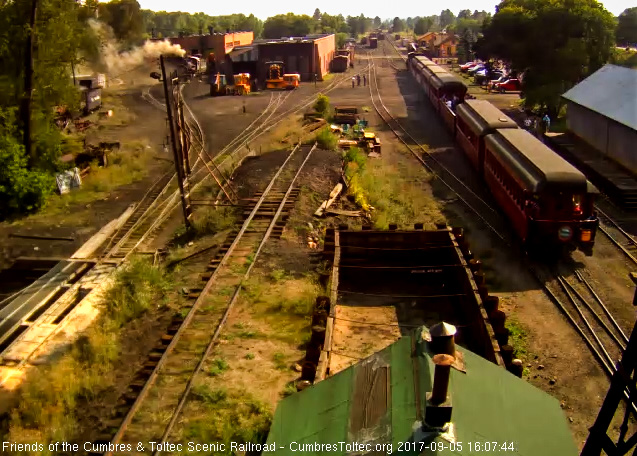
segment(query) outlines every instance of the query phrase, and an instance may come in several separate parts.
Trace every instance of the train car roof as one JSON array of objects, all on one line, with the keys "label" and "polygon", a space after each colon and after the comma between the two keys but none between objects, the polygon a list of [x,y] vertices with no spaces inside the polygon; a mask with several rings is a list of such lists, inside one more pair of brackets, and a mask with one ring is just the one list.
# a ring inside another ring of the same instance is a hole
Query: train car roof
[{"label": "train car roof", "polygon": [[578,170],[530,133],[522,129],[506,129],[497,129],[494,133],[485,136],[485,141],[490,148],[501,160],[509,165],[524,183],[529,190],[535,193],[554,190],[587,193],[590,187],[584,175]]},{"label": "train car roof", "polygon": [[421,55],[415,55],[414,58],[425,65],[437,65],[433,61],[425,56]]},{"label": "train car roof", "polygon": [[449,87],[458,86],[462,88],[466,91],[467,87],[465,83],[454,75],[450,73],[446,72],[440,72],[432,75],[430,80],[433,87],[437,90],[443,87]]},{"label": "train car roof", "polygon": [[458,105],[456,111],[457,116],[462,119],[467,126],[477,135],[482,136],[500,128],[518,128],[518,124],[509,117],[489,102],[485,100],[474,99],[476,100],[467,100],[463,103]]}]

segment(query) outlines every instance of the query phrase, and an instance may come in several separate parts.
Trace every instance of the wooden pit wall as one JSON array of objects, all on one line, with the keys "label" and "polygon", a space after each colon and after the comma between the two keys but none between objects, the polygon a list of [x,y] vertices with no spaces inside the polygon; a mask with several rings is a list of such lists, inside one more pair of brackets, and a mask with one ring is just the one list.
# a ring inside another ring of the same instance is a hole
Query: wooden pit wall
[{"label": "wooden pit wall", "polygon": [[[508,345],[509,332],[504,326],[507,316],[498,309],[498,297],[489,295],[484,280],[484,275],[481,271],[481,261],[474,259],[461,229],[448,227],[443,225],[438,231],[447,233],[449,244],[454,246],[460,263],[464,269],[464,286],[468,299],[464,301],[464,310],[470,314],[469,318],[473,321],[482,321],[483,325],[477,325],[477,337],[484,342],[483,351],[486,359],[511,370],[513,348]],[[338,293],[339,268],[341,251],[340,242],[340,232],[349,230],[348,225],[340,225],[338,230],[328,229],[326,234],[324,256],[332,256],[332,269],[329,279],[329,297],[323,296],[317,298],[312,318],[312,336],[307,349],[306,358],[303,364],[302,379],[315,382],[323,380],[327,376],[334,324],[335,309]],[[414,224],[414,231],[423,231],[423,224]],[[397,231],[397,225],[391,224],[390,231]],[[372,227],[363,227],[362,231],[370,231]]]}]

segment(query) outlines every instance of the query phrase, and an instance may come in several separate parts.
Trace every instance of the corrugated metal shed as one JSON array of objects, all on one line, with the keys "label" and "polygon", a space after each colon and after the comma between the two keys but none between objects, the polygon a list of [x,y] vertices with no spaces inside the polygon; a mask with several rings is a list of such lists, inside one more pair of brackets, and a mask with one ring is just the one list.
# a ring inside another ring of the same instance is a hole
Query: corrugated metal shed
[{"label": "corrugated metal shed", "polygon": [[563,95],[564,98],[580,105],[629,127],[637,131],[637,70],[608,64],[572,88]]},{"label": "corrugated metal shed", "polygon": [[[436,455],[470,454],[469,443],[481,442],[483,452],[485,442],[498,442],[498,450],[491,449],[489,453],[516,454],[530,456],[574,456],[578,454],[558,401],[547,394],[479,356],[460,347],[466,373],[452,368],[449,391],[453,408],[451,432],[444,436],[422,433],[421,424],[427,393],[432,391],[434,369],[427,343],[423,341],[422,334],[425,328],[420,328],[411,335],[405,336],[385,349],[345,370],[281,401],[276,411],[267,444],[275,444],[278,455],[294,455],[303,450],[307,454],[328,454],[332,455],[409,453],[418,454],[433,441],[437,446]],[[371,444],[372,451],[354,451],[345,447],[347,443]],[[376,450],[376,444],[392,444],[392,449]],[[403,442],[416,442],[411,448],[399,447]],[[316,448],[317,444],[333,444],[332,448]],[[449,440],[450,435],[456,440],[455,452]],[[506,451],[500,449],[505,442],[510,449]]]}]

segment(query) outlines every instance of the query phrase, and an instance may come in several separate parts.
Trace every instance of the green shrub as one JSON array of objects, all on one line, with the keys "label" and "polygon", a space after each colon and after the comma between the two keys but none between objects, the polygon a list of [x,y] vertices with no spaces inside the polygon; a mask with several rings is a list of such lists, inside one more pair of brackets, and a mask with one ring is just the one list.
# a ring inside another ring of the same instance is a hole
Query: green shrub
[{"label": "green shrub", "polygon": [[315,138],[315,141],[318,142],[318,146],[322,149],[327,150],[335,150],[338,145],[338,138],[330,131],[329,127],[325,127],[325,128],[320,129]]},{"label": "green shrub", "polygon": [[319,113],[321,117],[326,118],[329,113],[330,104],[329,97],[320,93],[317,97],[317,100],[313,106],[315,111]]},{"label": "green shrub", "polygon": [[47,197],[53,190],[55,181],[53,176],[45,172],[27,168],[27,158],[24,151],[24,147],[10,134],[3,132],[0,127],[0,219],[13,214],[34,212],[44,205]]},{"label": "green shrub", "polygon": [[170,282],[163,270],[154,266],[147,259],[139,258],[132,261],[125,267],[118,272],[115,285],[109,291],[107,295],[107,309],[112,319],[117,323],[121,325],[139,316],[150,308],[153,304],[157,305],[162,303],[163,299],[170,288]]},{"label": "green shrub", "polygon": [[235,210],[232,207],[225,206],[217,208],[209,209],[197,214],[193,224],[193,228],[196,235],[201,236],[208,234],[214,234],[232,227],[236,223],[238,218]]}]

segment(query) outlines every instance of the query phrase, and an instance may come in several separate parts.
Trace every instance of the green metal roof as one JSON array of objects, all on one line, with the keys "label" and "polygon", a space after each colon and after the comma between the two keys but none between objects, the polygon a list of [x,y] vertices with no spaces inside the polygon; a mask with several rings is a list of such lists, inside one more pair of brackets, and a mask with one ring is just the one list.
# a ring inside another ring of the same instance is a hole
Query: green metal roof
[{"label": "green metal roof", "polygon": [[[277,455],[315,454],[322,455],[370,454],[367,450],[355,452],[347,443],[371,444],[371,454],[386,454],[391,453],[453,455],[471,454],[469,445],[478,442],[498,442],[498,448],[507,443],[508,451],[491,451],[486,453],[516,454],[522,456],[574,456],[578,453],[558,401],[545,393],[494,364],[461,347],[465,373],[452,368],[449,389],[453,410],[451,435],[455,438],[455,452],[451,448],[450,440],[437,434],[423,434],[420,423],[423,416],[427,393],[432,391],[434,369],[427,343],[419,343],[423,327],[410,336],[405,336],[387,348],[335,375],[281,401],[275,413],[267,443],[275,445]],[[332,444],[332,448],[302,448],[307,444]],[[391,451],[376,451],[376,444],[392,444]],[[425,450],[424,445],[430,447],[433,440],[439,451]],[[406,449],[403,442],[417,442]]]}]

